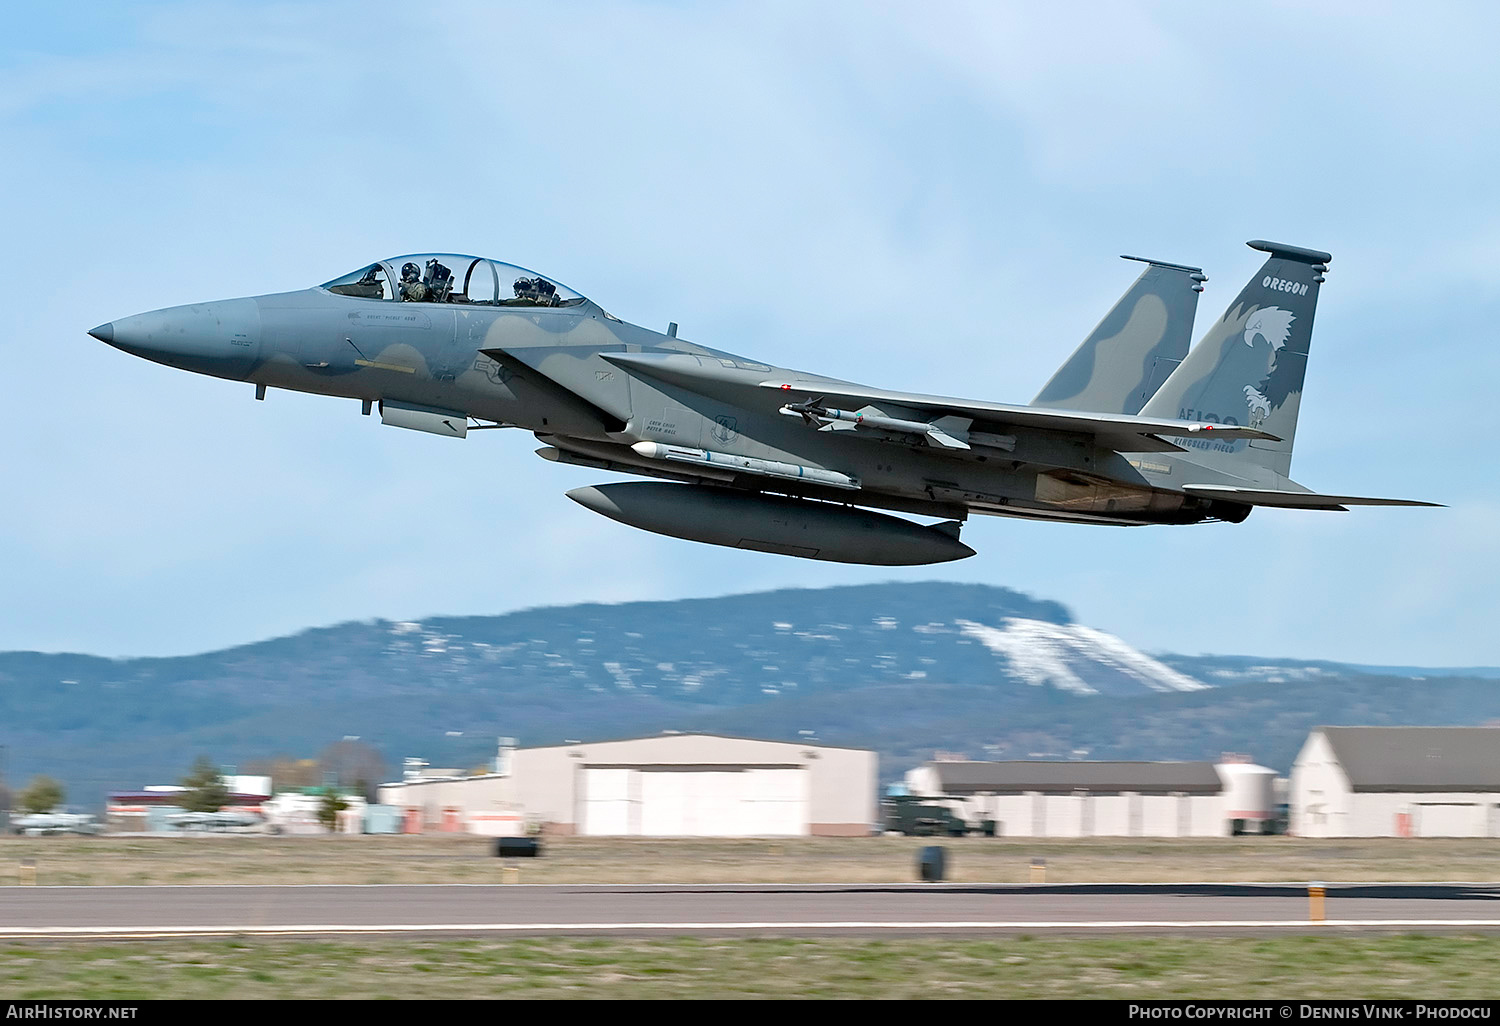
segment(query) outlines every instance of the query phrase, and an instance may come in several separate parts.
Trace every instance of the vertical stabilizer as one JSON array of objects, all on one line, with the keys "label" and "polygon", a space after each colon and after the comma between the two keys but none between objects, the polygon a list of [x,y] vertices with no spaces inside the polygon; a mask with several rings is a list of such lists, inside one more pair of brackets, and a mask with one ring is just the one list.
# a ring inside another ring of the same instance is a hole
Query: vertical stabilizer
[{"label": "vertical stabilizer", "polygon": [[1140,276],[1032,401],[1033,406],[1116,414],[1136,415],[1188,353],[1198,297],[1206,279],[1199,268],[1125,256],[1148,264]]},{"label": "vertical stabilizer", "polygon": [[1219,454],[1229,464],[1263,468],[1288,477],[1318,291],[1332,256],[1318,251],[1257,240],[1247,244],[1271,256],[1156,394],[1139,410],[1142,416],[1251,426],[1278,436],[1282,441],[1185,441],[1178,444]]}]

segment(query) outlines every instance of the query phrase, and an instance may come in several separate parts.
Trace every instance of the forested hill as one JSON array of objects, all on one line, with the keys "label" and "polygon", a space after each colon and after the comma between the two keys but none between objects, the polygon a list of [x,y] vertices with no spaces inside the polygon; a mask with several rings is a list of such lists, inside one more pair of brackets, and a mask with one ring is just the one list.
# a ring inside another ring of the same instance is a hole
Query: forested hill
[{"label": "forested hill", "polygon": [[940,748],[976,757],[1209,758],[1238,749],[1284,771],[1307,730],[1319,723],[1474,723],[1500,717],[1500,685],[1482,669],[1455,676],[1412,668],[1387,671],[1277,659],[1147,656],[1120,639],[1077,623],[1064,606],[989,585],[895,583],[660,602],[558,607],[499,615],[349,623],[191,657],[114,660],[84,655],[0,653],[0,734],[12,783],[44,771],[68,783],[73,804],[96,806],[106,791],[178,780],[198,754],[233,766],[280,755],[311,756],[343,737],[356,736],[380,749],[393,776],[406,755],[440,765],[470,767],[492,756],[496,735],[514,736],[523,746],[674,730],[704,730],[771,738],[814,736],[833,744],[875,747],[887,781]]}]

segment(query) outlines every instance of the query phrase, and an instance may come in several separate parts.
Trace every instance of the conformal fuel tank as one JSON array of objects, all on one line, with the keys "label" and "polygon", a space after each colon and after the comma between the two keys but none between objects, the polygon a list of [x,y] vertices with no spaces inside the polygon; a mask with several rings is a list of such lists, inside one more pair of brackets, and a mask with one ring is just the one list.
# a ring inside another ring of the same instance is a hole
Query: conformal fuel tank
[{"label": "conformal fuel tank", "polygon": [[974,550],[943,529],[929,527],[884,514],[834,504],[743,492],[728,488],[658,482],[627,482],[573,489],[566,495],[589,509],[636,528],[693,541],[829,561],[875,565],[919,565],[957,560],[974,555]]}]

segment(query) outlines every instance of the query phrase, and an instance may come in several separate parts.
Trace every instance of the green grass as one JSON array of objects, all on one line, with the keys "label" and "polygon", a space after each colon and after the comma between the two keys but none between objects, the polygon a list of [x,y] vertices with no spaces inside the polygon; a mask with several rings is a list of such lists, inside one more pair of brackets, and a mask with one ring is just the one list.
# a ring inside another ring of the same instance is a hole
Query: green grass
[{"label": "green grass", "polygon": [[1184,938],[1162,937],[854,940],[844,939],[625,940],[601,939],[300,941],[263,939],[188,942],[0,944],[0,994],[8,999],[391,998],[1020,998],[1481,999],[1500,999],[1500,938],[1488,936],[1356,935],[1267,938]]}]

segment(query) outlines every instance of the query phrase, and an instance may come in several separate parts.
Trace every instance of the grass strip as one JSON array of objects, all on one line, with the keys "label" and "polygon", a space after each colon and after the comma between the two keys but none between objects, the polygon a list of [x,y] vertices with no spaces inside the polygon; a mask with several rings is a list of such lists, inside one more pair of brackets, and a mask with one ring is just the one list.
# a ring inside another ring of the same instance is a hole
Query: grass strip
[{"label": "grass strip", "polygon": [[627,939],[581,938],[404,940],[380,938],[345,941],[254,939],[115,943],[0,943],[0,996],[10,999],[204,999],[767,998],[941,999],[946,998],[1236,999],[1500,999],[1500,937],[1484,935],[1355,935],[1260,938],[1171,937],[950,939]]}]

